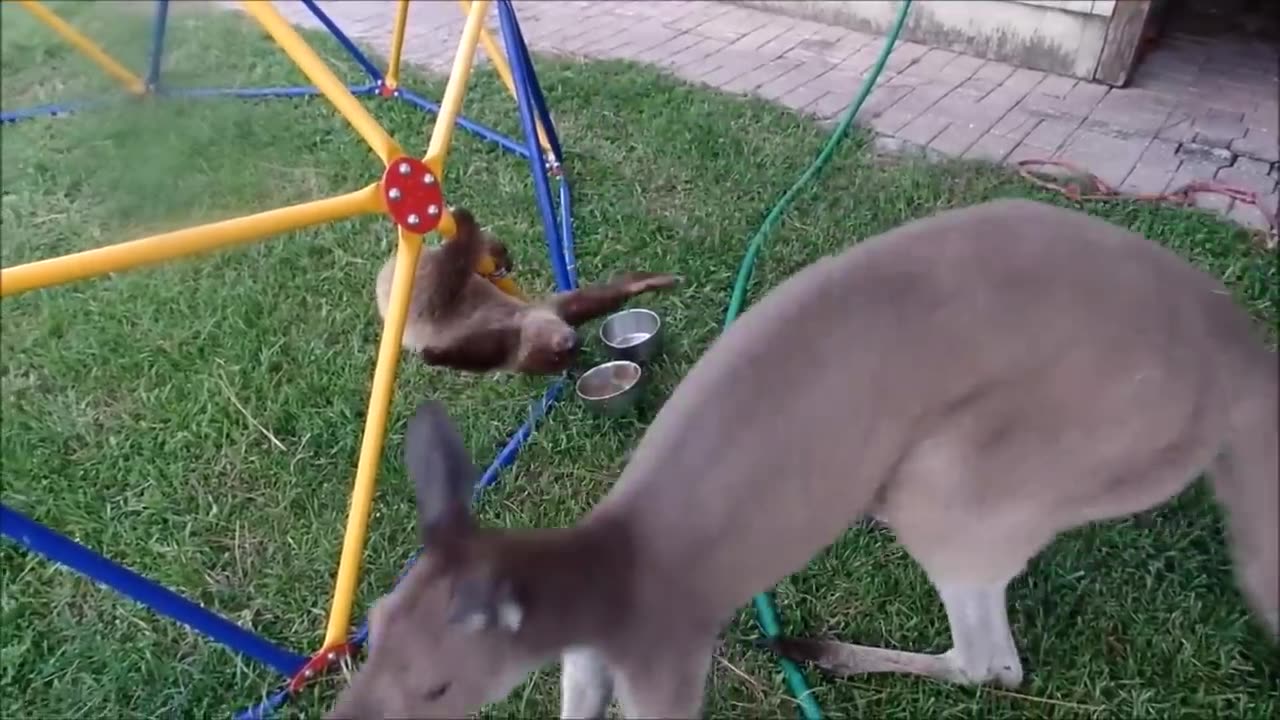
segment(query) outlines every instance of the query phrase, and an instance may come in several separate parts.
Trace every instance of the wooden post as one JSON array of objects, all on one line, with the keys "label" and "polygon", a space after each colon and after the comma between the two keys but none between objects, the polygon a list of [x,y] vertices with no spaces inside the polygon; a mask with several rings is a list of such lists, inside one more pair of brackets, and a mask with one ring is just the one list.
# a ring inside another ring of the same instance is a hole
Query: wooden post
[{"label": "wooden post", "polygon": [[1107,27],[1105,39],[1094,74],[1094,80],[1118,87],[1124,87],[1130,81],[1143,31],[1151,12],[1152,0],[1118,0],[1114,5]]}]

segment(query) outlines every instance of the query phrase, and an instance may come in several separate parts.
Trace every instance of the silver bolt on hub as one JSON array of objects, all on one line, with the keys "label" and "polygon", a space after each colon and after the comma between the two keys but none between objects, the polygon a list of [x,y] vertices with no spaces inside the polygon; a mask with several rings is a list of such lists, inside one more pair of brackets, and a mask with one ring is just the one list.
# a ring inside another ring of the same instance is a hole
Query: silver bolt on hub
[{"label": "silver bolt on hub", "polygon": [[397,188],[391,188],[388,194],[391,200],[396,200],[400,199],[401,195],[401,191]]},{"label": "silver bolt on hub", "polygon": [[398,165],[398,170],[401,175],[408,175],[411,171],[411,166],[407,162],[403,162]]},{"label": "silver bolt on hub", "polygon": [[410,214],[407,219],[408,225],[418,225],[420,221],[419,215],[414,214]]},{"label": "silver bolt on hub", "polygon": [[428,214],[434,217],[435,216],[439,215],[440,211],[439,207],[435,205],[430,205],[427,210]]}]

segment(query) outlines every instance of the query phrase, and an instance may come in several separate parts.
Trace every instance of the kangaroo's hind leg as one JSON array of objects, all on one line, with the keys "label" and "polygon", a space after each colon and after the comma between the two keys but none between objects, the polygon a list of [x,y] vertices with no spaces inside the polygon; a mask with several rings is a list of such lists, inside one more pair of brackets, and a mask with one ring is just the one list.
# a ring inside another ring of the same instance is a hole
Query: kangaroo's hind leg
[{"label": "kangaroo's hind leg", "polygon": [[1055,534],[1040,518],[1028,518],[1019,503],[988,498],[972,489],[985,487],[978,479],[1011,469],[997,458],[992,465],[987,454],[976,460],[963,442],[949,436],[937,442],[926,443],[900,463],[894,484],[872,507],[874,516],[893,531],[897,540],[928,575],[945,609],[953,647],[939,655],[863,646],[829,640],[782,638],[774,646],[779,653],[794,660],[808,661],[835,675],[848,676],[870,673],[895,673],[925,676],[944,682],[966,685],[993,683],[1012,688],[1022,683],[1023,671],[1007,616],[1006,587]]},{"label": "kangaroo's hind leg", "polygon": [[829,640],[798,638],[779,638],[772,643],[775,652],[796,661],[808,661],[825,671],[842,677],[873,673],[894,673],[926,676],[942,681],[965,685],[995,682],[1012,689],[1022,684],[1022,669],[1007,617],[1004,582],[984,583],[939,585],[937,589],[946,611],[953,640],[953,648],[939,655],[872,647]]}]

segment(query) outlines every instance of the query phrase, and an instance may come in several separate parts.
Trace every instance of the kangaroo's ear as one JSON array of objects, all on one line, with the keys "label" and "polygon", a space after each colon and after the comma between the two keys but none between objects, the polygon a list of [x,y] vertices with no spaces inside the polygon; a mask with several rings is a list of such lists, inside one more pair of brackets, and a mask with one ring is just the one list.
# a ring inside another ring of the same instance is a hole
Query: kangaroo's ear
[{"label": "kangaroo's ear", "polygon": [[404,459],[408,474],[414,484],[420,537],[425,548],[453,536],[468,532],[471,528],[471,500],[478,473],[465,447],[461,436],[442,403],[428,399],[420,404],[408,422],[405,438]]}]

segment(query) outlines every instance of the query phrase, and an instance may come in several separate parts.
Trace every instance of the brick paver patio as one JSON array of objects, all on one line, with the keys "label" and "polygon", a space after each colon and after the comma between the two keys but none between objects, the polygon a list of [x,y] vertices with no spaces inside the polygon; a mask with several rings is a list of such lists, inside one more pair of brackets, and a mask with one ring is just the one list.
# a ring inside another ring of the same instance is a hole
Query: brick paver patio
[{"label": "brick paver patio", "polygon": [[[1025,159],[1059,159],[1072,162],[1126,192],[1162,192],[1194,180],[1215,180],[1265,194],[1264,205],[1273,213],[1278,202],[1280,115],[1277,47],[1246,39],[1207,41],[1182,34],[1165,38],[1140,67],[1131,88],[1117,89],[900,41],[859,119],[882,136],[882,147],[1009,162]],[[584,57],[627,59],[661,66],[679,77],[733,92],[760,96],[824,120],[832,120],[851,102],[881,47],[882,37],[719,2],[609,2],[524,0],[515,3],[527,43],[536,52]],[[447,72],[464,20],[456,2],[420,2],[412,4],[404,57],[406,61]],[[320,5],[349,35],[387,52],[396,3],[366,0],[361,2],[325,2]],[[1204,194],[1196,202],[1252,227],[1267,226],[1258,209],[1216,194]],[[300,2],[277,2],[282,14],[301,26],[320,27]]]}]

